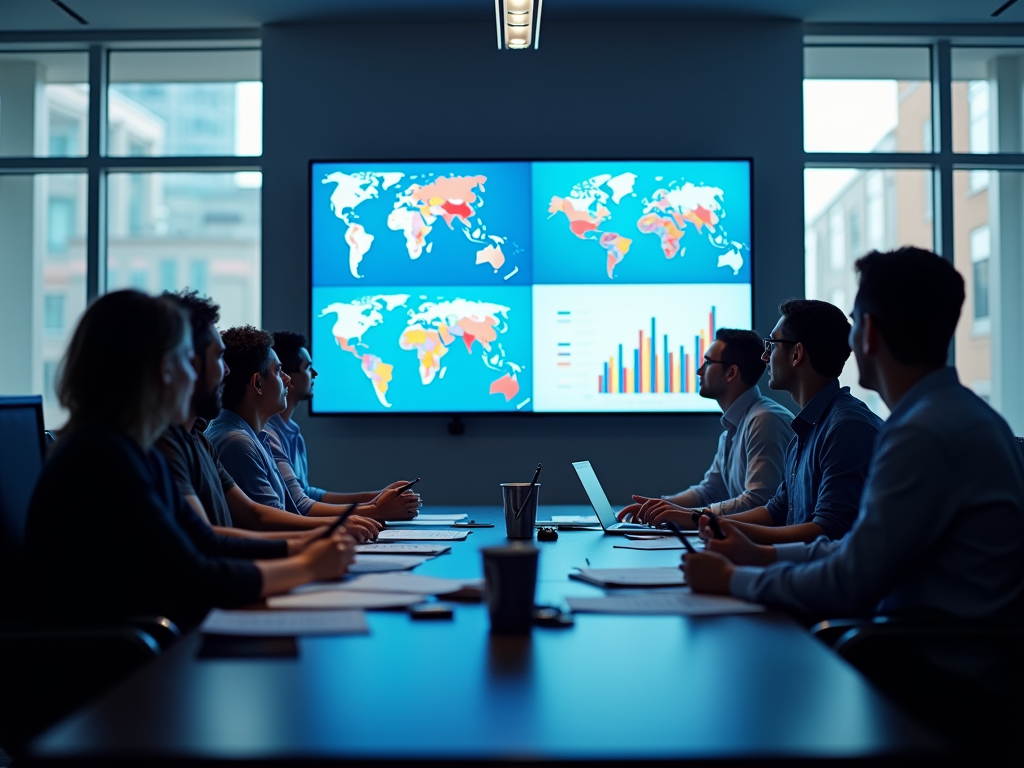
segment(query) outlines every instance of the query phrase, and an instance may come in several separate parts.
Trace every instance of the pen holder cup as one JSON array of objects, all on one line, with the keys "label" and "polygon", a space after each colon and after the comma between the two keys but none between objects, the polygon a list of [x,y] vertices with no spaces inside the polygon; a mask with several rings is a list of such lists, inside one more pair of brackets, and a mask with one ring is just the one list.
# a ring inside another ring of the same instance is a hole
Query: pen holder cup
[{"label": "pen holder cup", "polygon": [[507,539],[533,539],[541,484],[537,483],[531,494],[529,483],[501,483]]},{"label": "pen holder cup", "polygon": [[532,626],[539,551],[533,545],[518,542],[507,546],[489,547],[482,549],[487,598],[492,634],[528,634]]}]

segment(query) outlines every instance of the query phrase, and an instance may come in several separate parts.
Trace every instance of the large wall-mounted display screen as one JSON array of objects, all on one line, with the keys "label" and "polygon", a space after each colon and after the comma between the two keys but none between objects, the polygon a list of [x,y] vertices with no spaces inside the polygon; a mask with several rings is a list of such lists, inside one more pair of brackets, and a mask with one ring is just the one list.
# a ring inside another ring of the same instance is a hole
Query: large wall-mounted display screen
[{"label": "large wall-mounted display screen", "polygon": [[717,411],[716,402],[698,396],[696,371],[718,327],[752,327],[750,161],[701,161],[441,162],[316,162],[311,165],[312,353],[317,372],[313,413],[634,412]]}]

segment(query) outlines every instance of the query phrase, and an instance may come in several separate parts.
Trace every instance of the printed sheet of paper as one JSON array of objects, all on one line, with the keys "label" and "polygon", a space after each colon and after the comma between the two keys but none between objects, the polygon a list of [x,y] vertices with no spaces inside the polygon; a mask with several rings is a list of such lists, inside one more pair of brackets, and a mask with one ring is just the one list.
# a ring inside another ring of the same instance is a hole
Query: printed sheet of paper
[{"label": "printed sheet of paper", "polygon": [[665,593],[648,593],[592,598],[567,597],[567,603],[574,612],[585,612],[615,614],[650,615],[676,615],[699,616],[756,613],[765,611],[764,606],[747,602],[726,596],[699,594],[684,592],[669,592]]},{"label": "printed sheet of paper", "polygon": [[[424,514],[420,513],[413,519],[416,521],[456,521],[464,519],[467,517],[467,513],[435,514]],[[393,521],[396,522],[409,522],[407,521]]]},{"label": "printed sheet of paper", "polygon": [[372,573],[410,570],[427,561],[431,557],[408,555],[380,555],[359,557],[358,553],[355,560],[348,570],[349,573],[354,574]]},{"label": "printed sheet of paper", "polygon": [[307,611],[291,611],[287,612],[231,610],[212,609],[200,627],[201,633],[242,636],[280,636],[366,634],[369,630],[365,616],[361,610]]},{"label": "printed sheet of paper", "polygon": [[[683,550],[684,546],[677,538],[673,537],[669,538],[663,538],[636,540],[627,540],[613,545],[614,548],[619,548],[639,550]],[[692,542],[697,549],[701,549],[696,540]]]},{"label": "printed sheet of paper", "polygon": [[377,542],[406,541],[434,541],[438,540],[453,541],[461,541],[466,539],[471,531],[465,530],[390,530],[380,531]]},{"label": "printed sheet of paper", "polygon": [[482,588],[483,579],[450,579],[424,576],[401,572],[390,573],[370,574],[342,581],[320,582],[313,582],[296,588],[291,594],[303,594],[320,591],[344,591],[418,594],[422,596],[448,594],[455,592],[467,587]]},{"label": "printed sheet of paper", "polygon": [[376,592],[360,592],[335,589],[284,595],[267,598],[267,606],[272,609],[386,609],[406,607],[423,601],[424,594],[407,594]]},{"label": "printed sheet of paper", "polygon": [[600,586],[631,587],[679,586],[685,585],[683,572],[677,567],[657,567],[653,568],[583,568],[569,575],[573,578]]},{"label": "printed sheet of paper", "polygon": [[356,545],[356,553],[367,555],[415,555],[432,557],[450,551],[451,547],[447,545],[435,544],[400,543],[372,543]]}]

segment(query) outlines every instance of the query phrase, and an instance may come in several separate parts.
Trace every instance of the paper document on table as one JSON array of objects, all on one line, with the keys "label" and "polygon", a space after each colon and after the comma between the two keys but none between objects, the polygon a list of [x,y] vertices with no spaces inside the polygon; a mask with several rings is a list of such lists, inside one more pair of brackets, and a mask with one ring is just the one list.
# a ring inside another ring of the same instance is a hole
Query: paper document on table
[{"label": "paper document on table", "polygon": [[639,550],[680,550],[684,549],[684,545],[680,542],[678,538],[672,537],[670,538],[644,539],[642,540],[627,540],[613,545],[614,548],[621,548]]},{"label": "paper document on table", "polygon": [[407,594],[376,592],[360,592],[333,589],[329,590],[284,595],[267,598],[267,606],[272,609],[385,609],[406,607],[423,601],[424,594]]},{"label": "paper document on table", "polygon": [[[467,513],[456,514],[458,513],[444,514],[424,514],[420,513],[414,519],[414,521],[456,521],[464,519],[467,517]],[[391,522],[411,522],[409,521],[388,521]]]},{"label": "paper document on table", "polygon": [[591,598],[567,597],[567,602],[573,612],[646,615],[682,615],[695,616],[757,613],[765,611],[764,606],[739,600],[728,596],[697,594],[686,592],[662,592]]},{"label": "paper document on table", "polygon": [[591,514],[589,515],[551,515],[550,520],[555,523],[567,523],[571,524],[575,523],[584,524],[600,524],[598,519],[595,515]]},{"label": "paper document on table", "polygon": [[354,563],[349,567],[348,572],[352,574],[373,573],[381,572],[410,570],[428,560],[430,557],[407,555],[381,555],[361,557],[357,556]]},{"label": "paper document on table", "polygon": [[365,616],[361,610],[310,611],[298,611],[283,613],[272,611],[253,611],[212,609],[199,629],[205,634],[252,636],[279,636],[365,634],[369,631]]},{"label": "paper document on table", "polygon": [[356,545],[356,553],[370,555],[405,555],[436,556],[450,551],[451,547],[447,545],[435,544],[400,543],[372,543]]},{"label": "paper document on table", "polygon": [[653,568],[580,568],[577,572],[569,574],[573,578],[600,586],[621,587],[681,586],[685,584],[683,572],[677,567],[655,567]]},{"label": "paper document on table", "polygon": [[387,526],[389,529],[395,527],[445,527],[450,526],[459,521],[451,518],[431,519],[421,519],[425,516],[420,516],[411,520],[405,520],[387,521]]},{"label": "paper document on table", "polygon": [[377,542],[435,540],[458,541],[465,540],[470,531],[466,530],[396,530],[392,529],[381,531],[378,535]]},{"label": "paper document on table", "polygon": [[483,585],[483,579],[451,579],[417,575],[397,572],[393,573],[370,574],[342,581],[322,582],[313,582],[296,588],[292,594],[304,594],[319,591],[345,591],[399,593],[427,595],[438,595],[454,593],[468,587],[479,590]]}]

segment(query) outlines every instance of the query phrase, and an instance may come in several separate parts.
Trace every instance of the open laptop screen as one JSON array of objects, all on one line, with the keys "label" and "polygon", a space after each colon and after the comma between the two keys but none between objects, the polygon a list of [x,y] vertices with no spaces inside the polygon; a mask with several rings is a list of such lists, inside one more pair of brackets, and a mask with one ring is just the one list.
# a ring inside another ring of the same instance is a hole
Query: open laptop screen
[{"label": "open laptop screen", "polygon": [[573,466],[601,523],[602,527],[606,529],[618,522],[615,511],[611,505],[589,461],[573,462]]}]

